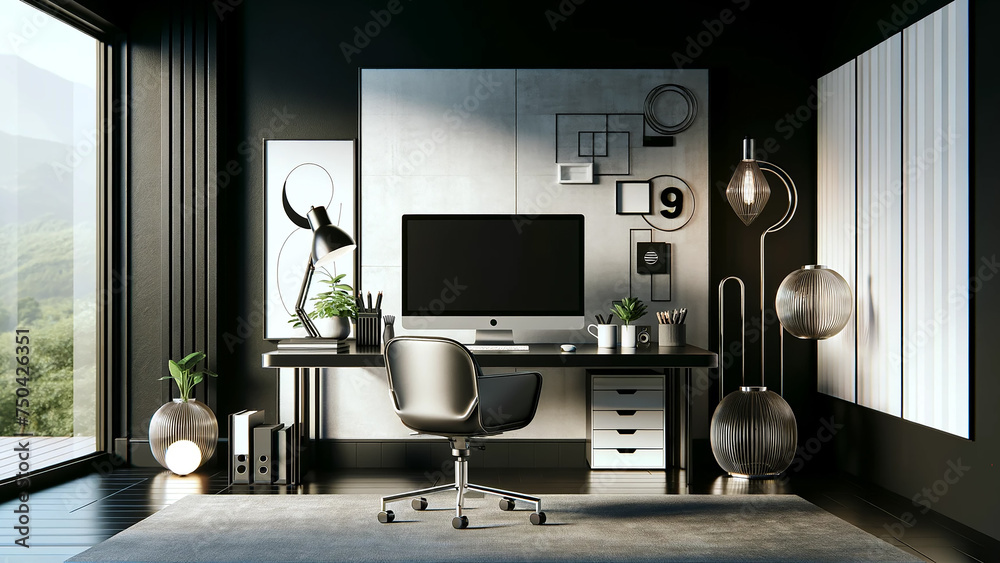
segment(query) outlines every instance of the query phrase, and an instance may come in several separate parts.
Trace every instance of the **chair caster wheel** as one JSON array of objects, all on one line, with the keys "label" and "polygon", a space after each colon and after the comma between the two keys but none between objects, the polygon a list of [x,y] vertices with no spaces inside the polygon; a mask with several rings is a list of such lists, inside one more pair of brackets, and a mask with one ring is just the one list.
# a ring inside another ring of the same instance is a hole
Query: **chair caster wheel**
[{"label": "chair caster wheel", "polygon": [[464,529],[468,527],[469,521],[466,515],[459,517],[454,517],[452,521],[453,528],[458,529]]},{"label": "chair caster wheel", "polygon": [[394,518],[394,514],[392,510],[386,510],[388,511],[383,511],[378,514],[378,522],[385,524],[393,522]]},{"label": "chair caster wheel", "polygon": [[543,525],[546,521],[546,516],[544,512],[539,512],[530,514],[529,519],[532,525]]},{"label": "chair caster wheel", "polygon": [[428,506],[428,502],[426,498],[416,498],[412,499],[411,504],[412,509],[416,511],[420,511],[425,510]]},{"label": "chair caster wheel", "polygon": [[514,510],[515,505],[515,501],[511,499],[506,498],[502,498],[499,502],[499,506],[502,511],[510,511]]}]

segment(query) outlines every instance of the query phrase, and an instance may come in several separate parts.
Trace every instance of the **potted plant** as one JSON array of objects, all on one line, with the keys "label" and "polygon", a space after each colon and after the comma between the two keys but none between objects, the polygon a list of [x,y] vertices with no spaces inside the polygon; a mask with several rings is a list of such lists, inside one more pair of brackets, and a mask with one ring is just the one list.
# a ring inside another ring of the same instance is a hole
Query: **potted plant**
[{"label": "potted plant", "polygon": [[154,458],[163,466],[176,473],[183,475],[192,472],[209,460],[215,451],[218,438],[218,424],[214,412],[206,405],[191,397],[192,391],[206,376],[217,377],[215,373],[205,369],[196,371],[195,366],[207,357],[203,352],[199,351],[188,355],[179,361],[168,360],[169,375],[158,378],[164,380],[172,379],[176,384],[181,396],[160,407],[151,417],[149,429],[149,443]]},{"label": "potted plant", "polygon": [[612,312],[622,320],[624,324],[621,330],[621,346],[624,348],[636,348],[636,327],[630,323],[644,316],[647,310],[646,306],[640,299],[632,297],[627,297],[618,302],[612,304]]},{"label": "potted plant", "polygon": [[[351,285],[340,283],[346,274],[341,274],[335,277],[327,275],[327,279],[319,280],[329,286],[327,290],[316,295],[312,299],[315,303],[312,310],[308,315],[322,336],[327,338],[344,339],[350,334],[351,320],[357,318],[357,306]],[[289,321],[296,328],[301,327],[301,323],[297,316],[293,316]]]}]

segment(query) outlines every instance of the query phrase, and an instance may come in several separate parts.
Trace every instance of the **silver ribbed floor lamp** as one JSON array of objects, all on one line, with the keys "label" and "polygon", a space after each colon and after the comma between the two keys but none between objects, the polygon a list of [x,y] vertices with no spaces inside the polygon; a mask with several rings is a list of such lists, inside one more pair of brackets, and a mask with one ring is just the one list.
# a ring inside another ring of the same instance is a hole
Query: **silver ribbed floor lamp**
[{"label": "silver ribbed floor lamp", "polygon": [[[761,172],[766,171],[776,174],[785,186],[788,194],[788,207],[783,217],[763,232],[760,238],[761,386],[745,386],[745,360],[743,364],[743,383],[739,389],[724,397],[724,362],[720,362],[720,402],[712,417],[710,433],[712,451],[721,468],[734,477],[749,478],[765,478],[777,476],[793,462],[797,441],[797,428],[794,413],[781,395],[768,390],[764,384],[765,364],[764,331],[765,327],[764,248],[766,235],[781,230],[791,221],[797,206],[797,191],[791,178],[779,166],[754,158],[754,140],[747,138],[743,144],[743,160],[739,163],[726,191],[730,205],[747,226],[760,214],[770,195],[770,188]],[[745,344],[745,286],[739,278],[730,275],[719,283],[719,351],[724,350],[724,287],[727,281],[734,280],[739,283],[741,302],[741,337]],[[783,389],[783,360],[781,385]]]},{"label": "silver ribbed floor lamp", "polygon": [[[754,140],[746,138],[743,147],[743,158],[727,188],[727,199],[737,214],[747,226],[760,214],[770,195],[770,190],[762,172],[767,171],[776,175],[786,187],[789,201],[785,214],[779,221],[764,231],[760,238],[761,386],[745,386],[745,360],[741,376],[743,380],[740,389],[724,397],[724,362],[720,362],[720,402],[712,418],[710,434],[713,453],[720,466],[732,476],[746,478],[768,478],[781,474],[793,461],[797,443],[797,429],[794,413],[781,395],[768,390],[765,385],[765,320],[764,254],[766,234],[781,231],[791,220],[797,208],[797,191],[791,177],[779,166],[754,158]],[[783,358],[784,330],[801,339],[826,339],[840,332],[849,320],[853,302],[850,286],[836,271],[820,265],[808,265],[789,274],[779,286],[775,303],[781,341],[780,378],[779,393],[783,391],[784,369]],[[727,281],[736,280],[740,285],[742,343],[745,344],[745,286],[740,278],[729,276],[719,283],[719,352],[724,348],[724,287]]]}]

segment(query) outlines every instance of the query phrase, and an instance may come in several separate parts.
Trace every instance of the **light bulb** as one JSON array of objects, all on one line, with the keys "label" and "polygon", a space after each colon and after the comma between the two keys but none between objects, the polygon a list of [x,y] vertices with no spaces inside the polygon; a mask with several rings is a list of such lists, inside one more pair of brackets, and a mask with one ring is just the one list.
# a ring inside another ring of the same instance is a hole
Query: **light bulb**
[{"label": "light bulb", "polygon": [[755,187],[753,171],[751,167],[747,167],[745,171],[742,186],[742,194],[743,202],[747,205],[751,205],[754,203],[755,195]]},{"label": "light bulb", "polygon": [[202,456],[200,449],[195,443],[189,440],[179,440],[167,447],[165,454],[165,461],[168,469],[179,475],[186,475],[191,473],[197,469],[201,464]]}]

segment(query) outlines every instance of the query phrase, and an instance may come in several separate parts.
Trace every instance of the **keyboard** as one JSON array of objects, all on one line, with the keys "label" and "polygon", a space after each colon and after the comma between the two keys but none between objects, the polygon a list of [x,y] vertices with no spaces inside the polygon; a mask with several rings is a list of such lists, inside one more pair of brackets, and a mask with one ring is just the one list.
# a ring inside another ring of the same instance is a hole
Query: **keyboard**
[{"label": "keyboard", "polygon": [[529,346],[525,344],[497,345],[484,345],[470,344],[465,347],[474,352],[499,351],[521,351],[525,352],[529,351]]}]

